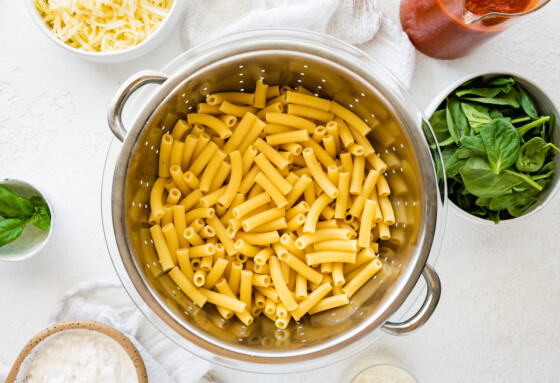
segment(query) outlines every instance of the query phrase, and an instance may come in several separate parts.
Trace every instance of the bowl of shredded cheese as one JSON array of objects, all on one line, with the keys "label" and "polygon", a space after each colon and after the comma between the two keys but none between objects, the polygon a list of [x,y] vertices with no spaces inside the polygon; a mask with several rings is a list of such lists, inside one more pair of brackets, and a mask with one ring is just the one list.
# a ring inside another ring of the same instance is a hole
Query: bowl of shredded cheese
[{"label": "bowl of shredded cheese", "polygon": [[180,7],[183,2],[171,0],[27,0],[26,3],[32,17],[43,32],[55,43],[64,49],[90,61],[105,63],[113,63],[131,60],[143,55],[159,45],[169,33],[181,14]]}]

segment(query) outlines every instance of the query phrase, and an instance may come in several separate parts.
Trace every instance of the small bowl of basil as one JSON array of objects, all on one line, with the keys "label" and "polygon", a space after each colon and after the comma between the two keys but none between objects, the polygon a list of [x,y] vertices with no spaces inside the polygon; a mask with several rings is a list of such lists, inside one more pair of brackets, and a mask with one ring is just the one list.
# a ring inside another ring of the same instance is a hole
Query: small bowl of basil
[{"label": "small bowl of basil", "polygon": [[542,208],[553,198],[559,187],[560,129],[558,125],[558,111],[550,99],[542,89],[526,78],[513,73],[483,73],[462,79],[451,85],[431,103],[426,112],[441,150],[447,182],[449,199],[454,207],[479,222],[491,223],[510,222],[535,213]]},{"label": "small bowl of basil", "polygon": [[26,182],[10,178],[1,178],[0,183],[0,261],[17,261],[26,259],[38,253],[45,246],[52,236],[53,228],[53,210],[52,205],[46,196],[34,186]]}]

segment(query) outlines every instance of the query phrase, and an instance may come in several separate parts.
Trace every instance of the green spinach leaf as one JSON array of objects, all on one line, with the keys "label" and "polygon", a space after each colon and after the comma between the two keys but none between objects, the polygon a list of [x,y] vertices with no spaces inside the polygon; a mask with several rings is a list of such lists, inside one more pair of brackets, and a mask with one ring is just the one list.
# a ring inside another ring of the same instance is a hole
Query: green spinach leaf
[{"label": "green spinach leaf", "polygon": [[519,171],[526,172],[538,172],[544,164],[548,152],[551,147],[546,141],[539,137],[534,137],[523,145],[520,150],[516,163],[516,167]]},{"label": "green spinach leaf", "polygon": [[514,217],[517,217],[523,214],[532,204],[538,200],[539,194],[538,190],[534,189],[529,189],[525,191],[513,193],[492,198],[492,199],[489,205],[489,209],[494,211],[507,210],[510,215]]},{"label": "green spinach leaf", "polygon": [[513,171],[508,169],[507,169],[503,172],[505,173],[512,176],[519,178],[522,182],[524,182],[532,187],[537,190],[540,191],[542,190],[542,185],[541,185],[537,182],[536,182],[529,176],[522,173]]},{"label": "green spinach leaf", "polygon": [[469,149],[475,153],[477,155],[481,155],[485,156],[486,154],[486,150],[481,136],[480,135],[476,135],[474,136],[468,136],[462,137],[461,142],[461,143],[464,147]]},{"label": "green spinach leaf", "polygon": [[459,86],[442,104],[430,120],[442,151],[443,169],[440,163],[437,169],[439,174],[445,169],[450,200],[468,213],[498,222],[502,220],[523,215],[538,199],[541,191],[550,184],[556,168],[549,149],[560,151],[552,142],[552,134],[556,128],[554,115],[541,117],[532,98],[524,88],[507,75],[485,82],[481,76]]},{"label": "green spinach leaf", "polygon": [[5,245],[17,239],[22,233],[24,228],[28,221],[27,219],[13,218],[9,218],[0,220],[0,247]]},{"label": "green spinach leaf", "polygon": [[493,108],[489,110],[489,115],[491,119],[493,119],[504,118],[504,117],[503,113],[499,110],[495,108]]},{"label": "green spinach leaf", "polygon": [[466,100],[471,101],[483,104],[502,105],[508,105],[514,108],[519,108],[520,106],[519,102],[517,98],[518,97],[518,93],[513,87],[510,92],[504,95],[497,97],[492,98],[476,97],[467,97],[463,99]]},{"label": "green spinach leaf", "polygon": [[497,78],[488,83],[489,87],[467,88],[462,89],[457,91],[456,94],[458,97],[462,97],[466,95],[474,95],[486,98],[493,98],[497,96],[500,92],[507,93],[511,90],[512,85],[516,82],[510,77],[508,78]]},{"label": "green spinach leaf", "polygon": [[492,121],[492,119],[489,114],[489,110],[487,106],[468,103],[461,103],[461,107],[466,117],[471,128],[475,130],[478,133],[483,126]]},{"label": "green spinach leaf", "polygon": [[550,161],[543,166],[536,175],[532,176],[533,181],[537,181],[543,179],[551,179],[554,174],[556,170],[556,164],[554,161]]},{"label": "green spinach leaf", "polygon": [[469,89],[465,89],[458,91],[455,93],[458,97],[462,97],[466,95],[473,95],[486,98],[492,98],[496,96],[501,92],[501,88],[471,88]]},{"label": "green spinach leaf", "polygon": [[554,114],[552,114],[549,119],[548,124],[544,125],[541,134],[542,137],[545,141],[550,142],[552,141],[553,132],[556,125],[556,118]]},{"label": "green spinach leaf", "polygon": [[447,177],[454,177],[460,174],[461,169],[467,161],[468,160],[459,158],[454,154],[446,161],[445,162],[445,170]]},{"label": "green spinach leaf", "polygon": [[537,120],[539,117],[534,102],[532,98],[523,88],[518,85],[517,87],[518,93],[518,100],[521,107],[526,114],[534,120]]},{"label": "green spinach leaf", "polygon": [[477,206],[484,207],[489,207],[489,206],[491,199],[492,198],[477,198],[475,202]]},{"label": "green spinach leaf", "polygon": [[538,119],[520,127],[516,128],[518,134],[521,139],[527,132],[528,132],[533,129],[542,125],[546,122],[550,121],[551,117],[552,116],[546,116]]},{"label": "green spinach leaf", "polygon": [[460,147],[454,154],[455,157],[459,159],[467,159],[475,154],[474,153],[472,150],[471,150],[465,147]]},{"label": "green spinach leaf", "polygon": [[470,130],[469,125],[467,118],[461,108],[461,104],[458,98],[452,96],[447,98],[446,113],[446,119],[449,132],[455,143],[459,144],[461,137],[465,136],[470,134]]},{"label": "green spinach leaf", "polygon": [[520,140],[516,130],[509,122],[503,119],[492,120],[492,121],[484,126],[480,132],[492,170],[496,174],[500,174],[501,170],[508,168],[515,163],[518,157],[520,148]]},{"label": "green spinach leaf", "polygon": [[489,85],[495,87],[499,87],[504,93],[508,93],[511,89],[514,84],[515,84],[515,80],[511,77],[499,77],[494,79],[489,82]]},{"label": "green spinach leaf", "polygon": [[437,139],[440,144],[449,138],[450,134],[447,126],[446,113],[446,109],[442,109],[437,111],[431,116],[429,121],[433,131]]},{"label": "green spinach leaf", "polygon": [[463,182],[467,191],[477,197],[490,198],[496,197],[500,195],[507,194],[512,192],[512,188],[523,181],[518,178],[507,173],[501,174],[495,174],[487,159],[480,157],[470,157],[462,168],[460,172]]},{"label": "green spinach leaf", "polygon": [[439,146],[442,147],[447,147],[453,145],[455,145],[455,141],[454,141],[453,137],[450,137],[448,138],[442,142],[439,143]]}]

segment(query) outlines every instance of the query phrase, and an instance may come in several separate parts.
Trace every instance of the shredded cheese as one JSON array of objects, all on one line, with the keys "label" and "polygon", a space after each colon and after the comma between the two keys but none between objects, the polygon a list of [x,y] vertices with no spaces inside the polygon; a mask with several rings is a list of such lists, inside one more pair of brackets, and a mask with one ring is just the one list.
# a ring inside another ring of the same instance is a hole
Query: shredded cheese
[{"label": "shredded cheese", "polygon": [[123,50],[138,44],[143,41],[156,30],[169,13],[173,0],[34,0],[35,6],[48,26],[59,40],[77,49],[92,52],[109,52]]}]

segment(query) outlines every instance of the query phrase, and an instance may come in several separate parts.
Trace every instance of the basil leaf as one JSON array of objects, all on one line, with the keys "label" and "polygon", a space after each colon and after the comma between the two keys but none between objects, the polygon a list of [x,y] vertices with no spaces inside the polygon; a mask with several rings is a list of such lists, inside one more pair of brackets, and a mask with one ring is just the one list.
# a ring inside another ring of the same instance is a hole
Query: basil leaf
[{"label": "basil leaf", "polygon": [[461,142],[462,145],[467,148],[474,152],[475,154],[480,155],[486,155],[486,150],[481,136],[479,135],[475,135],[477,136],[468,136],[462,137]]},{"label": "basil leaf", "polygon": [[481,197],[492,198],[501,195],[511,193],[513,187],[521,183],[523,181],[509,174],[498,174],[494,173],[488,161],[481,157],[471,157],[465,164],[460,171],[461,177],[467,191],[477,197]]},{"label": "basil leaf", "polygon": [[41,206],[45,206],[46,204],[46,202],[41,197],[37,196],[34,196],[29,199],[33,206],[37,208]]},{"label": "basil leaf", "polygon": [[493,120],[489,115],[487,106],[467,103],[461,103],[461,107],[469,123],[470,127],[478,133],[483,126]]},{"label": "basil leaf", "polygon": [[21,197],[17,196],[7,188],[0,184],[0,216],[7,218],[24,218],[33,215],[35,211],[34,210],[32,204],[28,199]]},{"label": "basil leaf", "polygon": [[518,157],[520,148],[520,139],[515,128],[507,121],[503,119],[493,120],[482,128],[480,133],[487,153],[487,156],[493,171],[496,174],[500,174],[500,171],[509,167],[515,163]]},{"label": "basil leaf", "polygon": [[50,229],[51,220],[50,211],[48,210],[48,206],[44,205],[44,206],[39,207],[37,213],[31,217],[31,223],[40,229],[45,231],[49,231]]},{"label": "basil leaf", "polygon": [[33,196],[35,197],[30,198],[35,210],[35,214],[39,213],[43,209],[47,214],[50,220],[51,216],[51,215],[49,207],[45,200],[41,197],[37,196]]},{"label": "basil leaf", "polygon": [[519,171],[526,172],[537,172],[543,166],[550,147],[541,137],[534,137],[522,146],[519,152],[519,155],[516,162],[516,167]]},{"label": "basil leaf", "polygon": [[28,221],[27,219],[13,218],[6,219],[0,220],[0,247],[1,247],[17,239],[22,233],[24,228]]},{"label": "basil leaf", "polygon": [[524,112],[530,117],[534,120],[538,119],[539,116],[532,98],[521,86],[517,86],[519,103]]}]

